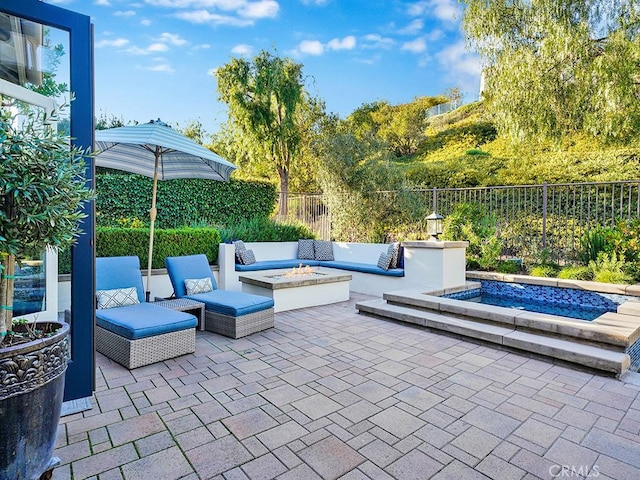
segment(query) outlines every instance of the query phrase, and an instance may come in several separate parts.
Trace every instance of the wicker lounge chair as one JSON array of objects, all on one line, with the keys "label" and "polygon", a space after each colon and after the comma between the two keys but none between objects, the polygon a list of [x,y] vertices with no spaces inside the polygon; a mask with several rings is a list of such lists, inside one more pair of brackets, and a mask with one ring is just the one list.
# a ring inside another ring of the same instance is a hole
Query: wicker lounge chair
[{"label": "wicker lounge chair", "polygon": [[[187,298],[201,302],[205,304],[205,330],[213,332],[236,339],[270,328],[274,326],[274,303],[272,298],[239,292],[218,289],[206,257],[204,254],[176,257],[169,257],[165,259],[167,270],[177,298]],[[187,282],[192,282],[199,281],[207,286],[198,293],[187,292]]]},{"label": "wicker lounge chair", "polygon": [[104,355],[129,369],[135,368],[194,352],[196,327],[198,322],[196,317],[188,313],[171,310],[146,302],[142,282],[139,258],[134,256],[125,257],[105,257],[96,259],[96,295],[98,302],[96,313],[96,350]]}]

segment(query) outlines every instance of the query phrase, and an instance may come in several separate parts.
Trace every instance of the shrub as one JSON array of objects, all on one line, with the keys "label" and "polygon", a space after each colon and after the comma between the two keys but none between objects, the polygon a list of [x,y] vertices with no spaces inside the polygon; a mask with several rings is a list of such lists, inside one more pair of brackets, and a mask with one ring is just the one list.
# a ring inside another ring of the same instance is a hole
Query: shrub
[{"label": "shrub", "polygon": [[589,267],[585,266],[566,266],[560,270],[557,276],[562,279],[583,280],[593,280],[593,273]]},{"label": "shrub", "polygon": [[[277,200],[276,186],[270,183],[234,180],[224,182],[202,179],[178,179],[158,182],[157,204],[158,214],[156,222],[156,228],[179,228],[197,221],[208,225],[229,224],[257,216],[265,218],[269,217],[275,208]],[[96,179],[96,220],[98,226],[129,226],[129,219],[139,219],[148,224],[152,192],[152,179],[138,175],[99,173]]]},{"label": "shrub", "polygon": [[602,229],[594,229],[592,230],[586,230],[579,241],[580,247],[577,254],[578,260],[582,265],[588,265],[589,262],[597,260],[599,254],[607,249],[607,241],[605,233]]},{"label": "shrub", "polygon": [[554,265],[550,264],[545,264],[543,265],[536,265],[531,267],[529,271],[529,275],[537,277],[555,277],[558,272],[558,267]]},{"label": "shrub", "polygon": [[601,252],[595,261],[589,262],[589,268],[592,272],[594,281],[606,283],[629,283],[633,280],[628,274],[624,272],[624,260],[618,257],[615,252],[610,253]]},{"label": "shrub", "polygon": [[[220,239],[220,234],[216,228],[184,228],[180,229],[155,229],[152,268],[165,268],[164,259],[169,256],[176,256],[196,254],[205,254],[210,264],[217,262]],[[96,227],[96,256],[101,257],[134,255],[139,257],[141,265],[146,268],[148,262],[149,228]],[[59,253],[58,271],[62,274],[70,273],[71,268],[70,251],[66,250]]]},{"label": "shrub", "polygon": [[503,260],[498,262],[496,268],[495,266],[495,271],[502,273],[513,274],[521,272],[521,266],[518,262],[509,260]]},{"label": "shrub", "polygon": [[260,218],[252,218],[252,219],[241,221],[233,225],[226,226],[219,229],[222,242],[230,242],[234,240],[242,240],[247,242],[272,241],[296,241],[302,238],[314,238],[315,236],[308,227],[301,223],[279,223],[270,219]]}]

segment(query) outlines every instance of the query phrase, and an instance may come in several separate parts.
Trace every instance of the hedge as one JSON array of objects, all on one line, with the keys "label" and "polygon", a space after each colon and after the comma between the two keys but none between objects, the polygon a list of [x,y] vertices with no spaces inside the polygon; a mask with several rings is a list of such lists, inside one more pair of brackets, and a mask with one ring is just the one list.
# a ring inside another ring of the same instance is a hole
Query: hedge
[{"label": "hedge", "polygon": [[[158,182],[156,228],[179,228],[184,226],[227,225],[255,217],[268,218],[275,209],[277,201],[276,187],[273,183],[235,180],[224,182],[201,179],[178,179]],[[130,174],[98,173],[96,179],[96,221],[98,226],[129,226],[139,224],[148,225],[152,194],[152,179]]]},{"label": "hedge", "polygon": [[[220,239],[220,234],[216,228],[183,228],[179,229],[155,229],[152,268],[165,268],[164,259],[169,256],[177,256],[204,253],[211,265],[217,261]],[[146,268],[148,260],[149,228],[134,228],[96,227],[96,257],[135,255],[139,257],[142,268]],[[59,273],[71,273],[70,250],[60,252],[59,261]]]}]

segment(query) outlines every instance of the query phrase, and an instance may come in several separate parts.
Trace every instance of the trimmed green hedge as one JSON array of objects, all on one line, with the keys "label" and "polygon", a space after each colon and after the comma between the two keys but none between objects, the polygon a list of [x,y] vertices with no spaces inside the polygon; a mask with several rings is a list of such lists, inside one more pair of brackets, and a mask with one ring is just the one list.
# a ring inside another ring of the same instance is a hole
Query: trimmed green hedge
[{"label": "trimmed green hedge", "polygon": [[[275,209],[277,201],[276,187],[273,183],[235,180],[224,182],[201,179],[179,179],[158,182],[156,228],[177,228],[196,225],[231,225],[244,220],[256,217],[268,218]],[[152,178],[129,174],[99,173],[96,179],[96,216],[97,226],[134,226],[138,224],[149,225],[149,213],[152,197]]]},{"label": "trimmed green hedge", "polygon": [[[164,257],[205,253],[210,264],[214,264],[217,260],[220,240],[220,234],[216,228],[183,228],[179,229],[155,229],[154,235],[153,268],[165,268]],[[142,268],[146,268],[148,260],[149,228],[135,228],[97,227],[96,232],[96,257],[135,255],[139,257]],[[59,273],[70,273],[70,250],[60,252],[59,261]]]}]

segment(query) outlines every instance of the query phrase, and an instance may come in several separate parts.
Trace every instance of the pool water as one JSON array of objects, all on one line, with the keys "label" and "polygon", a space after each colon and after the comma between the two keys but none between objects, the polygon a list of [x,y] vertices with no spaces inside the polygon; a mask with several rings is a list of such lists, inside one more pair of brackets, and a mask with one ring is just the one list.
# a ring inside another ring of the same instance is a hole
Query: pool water
[{"label": "pool water", "polygon": [[476,296],[468,298],[459,298],[462,300],[497,306],[511,308],[526,311],[555,315],[589,321],[591,321],[609,311],[603,308],[584,306],[577,306],[565,304],[556,304],[529,299],[525,299],[512,297],[504,297],[487,294],[478,295],[476,290]]}]

